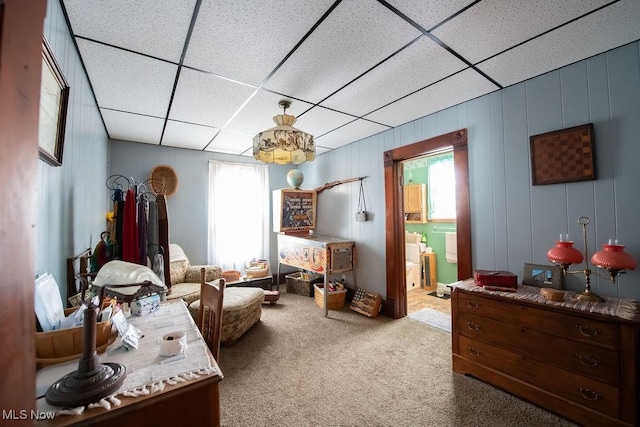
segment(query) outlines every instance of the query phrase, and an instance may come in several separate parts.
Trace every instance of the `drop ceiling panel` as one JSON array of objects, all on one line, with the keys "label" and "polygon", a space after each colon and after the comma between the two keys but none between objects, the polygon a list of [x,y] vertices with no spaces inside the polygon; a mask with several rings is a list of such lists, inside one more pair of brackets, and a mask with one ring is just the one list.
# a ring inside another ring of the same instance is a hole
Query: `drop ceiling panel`
[{"label": "drop ceiling panel", "polygon": [[254,135],[246,133],[232,131],[226,130],[222,130],[216,137],[212,143],[205,149],[208,151],[212,151],[225,153],[239,155],[248,150],[251,151],[253,142],[252,141]]},{"label": "drop ceiling panel", "polygon": [[315,139],[316,146],[327,148],[336,148],[367,137],[388,129],[387,127],[362,119],[358,119],[350,123],[318,138]]},{"label": "drop ceiling panel", "polygon": [[177,66],[163,61],[156,60],[137,54],[80,39],[77,41],[80,52],[91,81],[99,107],[161,117],[165,117],[168,107],[174,80],[177,70]]},{"label": "drop ceiling panel", "polygon": [[362,0],[343,0],[330,15],[293,54],[265,85],[266,88],[310,102],[316,103],[346,84],[414,39],[421,33],[402,19],[377,2]]},{"label": "drop ceiling panel", "polygon": [[220,129],[216,128],[168,120],[162,139],[162,145],[183,148],[202,150],[211,140]]},{"label": "drop ceiling panel", "polygon": [[637,0],[627,0],[615,4],[608,7],[606,12],[600,11],[529,42],[515,49],[511,50],[478,65],[479,69],[491,76],[503,86],[510,85],[561,67],[619,46],[640,39],[640,8]]},{"label": "drop ceiling panel", "polygon": [[393,6],[427,31],[439,23],[448,18],[474,1],[475,0],[450,0],[446,1],[438,0],[391,0],[387,2]]},{"label": "drop ceiling panel", "polygon": [[[474,64],[517,44],[521,43],[544,32],[593,10],[609,2],[611,0],[568,0],[545,2],[526,0],[483,0],[466,11],[455,17],[433,31],[435,36],[448,46]],[[594,34],[599,34],[600,30],[592,30]]]},{"label": "drop ceiling panel", "polygon": [[200,9],[185,59],[185,65],[207,71],[245,83],[259,85],[329,8],[333,0],[300,1],[296,0],[262,0],[253,2],[243,1],[204,1]]},{"label": "drop ceiling panel", "polygon": [[427,37],[422,37],[416,42],[339,92],[321,103],[322,105],[359,116],[362,116],[374,110],[465,68],[466,64],[462,61]]},{"label": "drop ceiling panel", "polygon": [[181,72],[173,101],[169,119],[222,128],[250,96],[254,92],[255,88],[227,80],[208,73],[183,68]]},{"label": "drop ceiling panel", "polygon": [[[293,100],[282,95],[260,89],[233,119],[225,129],[250,133],[254,135],[262,131],[276,126],[272,117],[283,113],[283,109],[278,104],[280,100],[286,99],[291,101],[291,106],[286,112],[297,117],[302,113],[312,107],[312,105],[302,101]],[[296,122],[293,126],[298,127],[300,122]]]},{"label": "drop ceiling panel", "polygon": [[309,110],[299,117],[296,126],[315,137],[331,131],[338,127],[343,125],[355,119],[355,117],[321,107],[314,107],[313,109]]},{"label": "drop ceiling panel", "polygon": [[110,139],[133,141],[151,144],[159,144],[164,123],[163,119],[109,110],[105,109],[100,109]]},{"label": "drop ceiling panel", "polygon": [[118,46],[138,52],[175,62],[179,61],[185,42],[196,0],[155,0],[151,2],[124,0],[63,0],[75,35]]},{"label": "drop ceiling panel", "polygon": [[409,96],[366,116],[366,118],[395,127],[421,117],[444,109],[496,90],[497,87],[472,69],[468,68],[460,73]]}]

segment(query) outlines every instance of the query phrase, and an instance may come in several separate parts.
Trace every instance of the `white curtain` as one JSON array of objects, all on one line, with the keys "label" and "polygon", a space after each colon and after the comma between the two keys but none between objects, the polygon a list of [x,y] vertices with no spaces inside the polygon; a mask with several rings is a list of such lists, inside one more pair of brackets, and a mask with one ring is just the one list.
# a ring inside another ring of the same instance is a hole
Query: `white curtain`
[{"label": "white curtain", "polygon": [[269,234],[270,200],[268,166],[231,163],[211,160],[209,167],[209,218],[208,259],[209,263],[221,267],[223,271],[228,270],[243,271],[244,266],[252,259],[269,259]]}]

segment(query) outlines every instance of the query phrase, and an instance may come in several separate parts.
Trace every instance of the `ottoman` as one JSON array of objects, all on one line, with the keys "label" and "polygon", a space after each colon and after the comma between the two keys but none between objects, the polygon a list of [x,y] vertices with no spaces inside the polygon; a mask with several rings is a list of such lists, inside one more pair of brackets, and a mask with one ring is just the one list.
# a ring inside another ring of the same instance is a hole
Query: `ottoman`
[{"label": "ottoman", "polygon": [[[252,326],[260,320],[264,298],[264,291],[262,288],[246,287],[227,287],[224,292],[223,305],[221,343],[231,344],[239,338]],[[193,318],[197,321],[199,313],[200,300],[198,299],[190,304],[188,308]]]}]

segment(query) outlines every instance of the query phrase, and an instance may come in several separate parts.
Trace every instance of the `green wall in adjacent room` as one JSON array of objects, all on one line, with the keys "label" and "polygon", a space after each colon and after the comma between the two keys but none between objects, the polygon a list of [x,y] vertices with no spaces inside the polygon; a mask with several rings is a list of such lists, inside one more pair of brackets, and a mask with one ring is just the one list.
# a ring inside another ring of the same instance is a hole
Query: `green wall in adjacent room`
[{"label": "green wall in adjacent room", "polygon": [[[456,230],[456,223],[445,223],[439,222],[437,223],[414,224],[416,223],[405,224],[405,230],[409,232],[425,232],[427,239],[427,246],[431,247],[436,256],[437,280],[438,282],[447,284],[452,283],[458,280],[457,269],[457,264],[447,263],[445,255],[445,234],[441,231],[434,231],[434,227],[440,230]],[[404,177],[404,184],[410,184],[409,179],[411,178],[413,184],[428,184],[426,167],[420,167],[405,170]]]}]

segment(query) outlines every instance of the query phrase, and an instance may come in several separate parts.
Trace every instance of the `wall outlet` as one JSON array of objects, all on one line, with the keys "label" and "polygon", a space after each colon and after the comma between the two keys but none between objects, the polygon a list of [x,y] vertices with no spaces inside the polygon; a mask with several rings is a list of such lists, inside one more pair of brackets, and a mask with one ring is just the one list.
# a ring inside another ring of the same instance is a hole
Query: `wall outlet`
[{"label": "wall outlet", "polygon": [[342,277],[342,281],[345,282],[346,282],[346,275],[343,274]]}]

